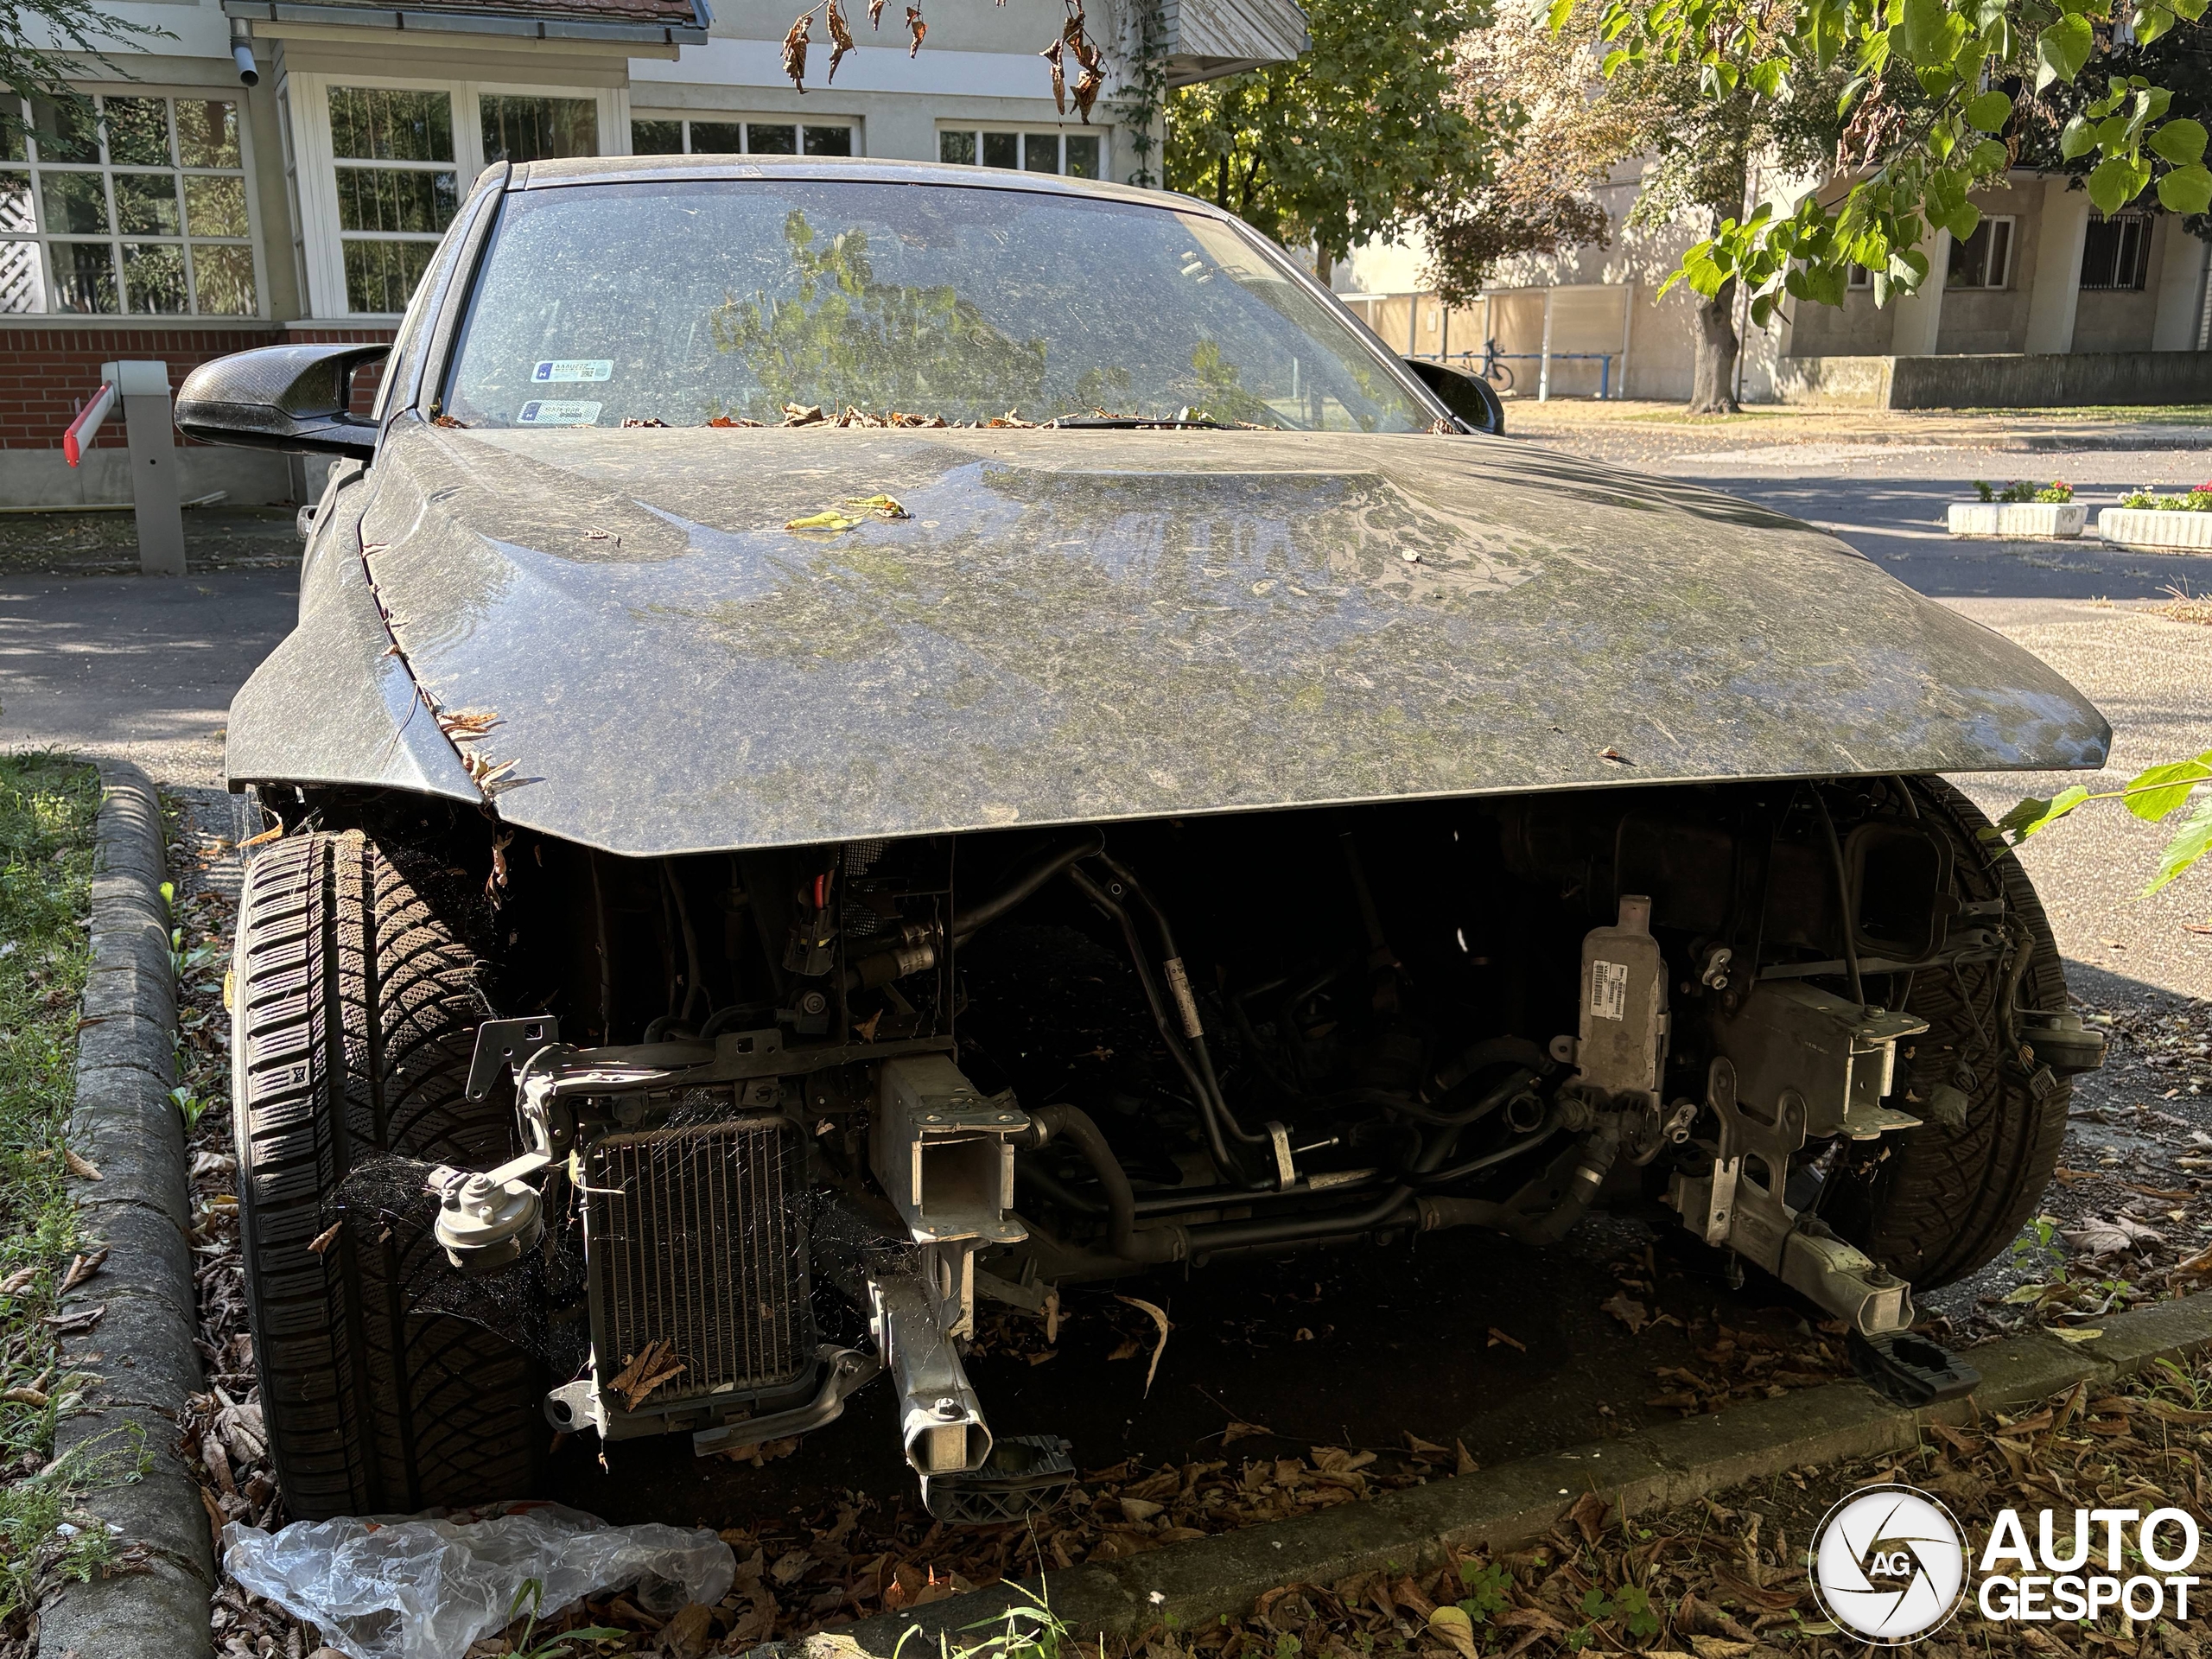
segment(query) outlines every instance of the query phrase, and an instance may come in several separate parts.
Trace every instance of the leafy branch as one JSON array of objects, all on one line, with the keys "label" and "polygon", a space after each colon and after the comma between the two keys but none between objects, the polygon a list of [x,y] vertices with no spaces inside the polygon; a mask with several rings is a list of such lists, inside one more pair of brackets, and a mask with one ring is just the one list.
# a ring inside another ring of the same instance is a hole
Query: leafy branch
[{"label": "leafy branch", "polygon": [[[2071,787],[2052,798],[2023,798],[1986,835],[1998,840],[2009,834],[2015,844],[2022,843],[2091,801],[2120,800],[2136,817],[2154,824],[2164,821],[2187,804],[2198,784],[2212,779],[2212,749],[2192,759],[2153,766],[2140,772],[2120,791],[2094,792],[2081,785]],[[2163,852],[2158,873],[2144,891],[2144,897],[2157,893],[2202,860],[2212,848],[2212,792],[2209,792],[2169,841]]]},{"label": "leafy branch", "polygon": [[[1963,241],[1981,220],[1968,193],[2001,179],[2017,160],[2024,114],[2055,87],[2072,87],[2117,22],[2113,0],[1552,0],[1550,26],[1561,30],[1579,9],[1595,8],[1608,79],[1631,66],[1695,64],[1704,99],[1727,99],[1747,88],[1757,100],[1785,105],[1807,84],[1840,67],[1849,73],[1836,109],[1849,122],[1835,163],[1852,181],[1840,195],[1811,192],[1790,207],[1767,201],[1690,247],[1675,276],[1709,297],[1732,278],[1750,289],[1753,320],[1764,327],[1785,298],[1840,305],[1853,264],[1870,271],[1877,305],[1918,289],[1930,272],[1922,245],[1939,230]],[[2175,213],[2198,214],[2212,207],[2212,172],[2204,164],[2208,131],[2196,119],[2168,116],[2173,94],[2142,75],[2113,76],[2064,126],[2060,146],[2067,161],[2094,160],[2084,184],[2094,204],[2109,216],[2154,186],[2159,204]],[[2145,45],[2202,17],[2209,0],[2120,0],[2136,43]]]}]

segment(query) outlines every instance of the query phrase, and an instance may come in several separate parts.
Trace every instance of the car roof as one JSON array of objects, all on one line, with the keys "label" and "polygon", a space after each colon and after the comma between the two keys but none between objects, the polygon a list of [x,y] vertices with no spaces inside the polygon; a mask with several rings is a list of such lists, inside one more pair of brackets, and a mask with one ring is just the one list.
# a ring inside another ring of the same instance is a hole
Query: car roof
[{"label": "car roof", "polygon": [[759,180],[772,176],[795,180],[931,185],[1029,192],[1117,200],[1157,207],[1200,211],[1213,218],[1226,217],[1215,205],[1177,193],[1062,175],[936,162],[844,157],[741,155],[662,155],[569,158],[535,161],[513,168],[505,188],[526,190],[581,185],[664,181]]}]

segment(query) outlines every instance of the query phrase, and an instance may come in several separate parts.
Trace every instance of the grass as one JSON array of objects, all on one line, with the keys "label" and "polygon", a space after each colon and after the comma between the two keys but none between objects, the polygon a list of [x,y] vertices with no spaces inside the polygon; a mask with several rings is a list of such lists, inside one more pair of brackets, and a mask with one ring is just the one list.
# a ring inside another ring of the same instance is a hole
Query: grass
[{"label": "grass", "polygon": [[53,1467],[55,1422],[75,1405],[80,1379],[60,1372],[59,1338],[48,1323],[80,1244],[76,1217],[67,1195],[64,1133],[71,1106],[78,1012],[89,958],[88,916],[99,783],[93,769],[57,755],[0,755],[0,1630],[19,1628],[39,1578],[54,1573],[86,1577],[106,1555],[108,1534],[73,1510],[72,1491],[88,1472],[85,1462],[126,1449],[80,1450]]}]

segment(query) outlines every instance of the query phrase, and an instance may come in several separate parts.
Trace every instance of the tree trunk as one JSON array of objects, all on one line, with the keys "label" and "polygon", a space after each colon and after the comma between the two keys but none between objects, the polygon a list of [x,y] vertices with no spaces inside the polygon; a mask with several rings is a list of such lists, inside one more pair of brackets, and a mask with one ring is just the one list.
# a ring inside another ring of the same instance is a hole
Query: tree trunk
[{"label": "tree trunk", "polygon": [[1325,288],[1331,285],[1333,263],[1326,250],[1316,245],[1314,269],[1316,278]]},{"label": "tree trunk", "polygon": [[1694,415],[1737,413],[1739,406],[1735,396],[1735,376],[1739,345],[1734,321],[1735,279],[1732,277],[1699,307],[1693,385],[1688,412]]}]

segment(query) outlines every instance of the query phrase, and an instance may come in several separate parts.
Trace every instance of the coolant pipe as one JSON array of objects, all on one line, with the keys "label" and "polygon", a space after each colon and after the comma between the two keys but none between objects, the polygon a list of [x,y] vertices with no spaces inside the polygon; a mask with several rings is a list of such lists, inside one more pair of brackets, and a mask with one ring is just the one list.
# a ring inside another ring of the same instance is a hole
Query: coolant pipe
[{"label": "coolant pipe", "polygon": [[1207,1133],[1210,1150],[1218,1169],[1226,1179],[1249,1179],[1243,1162],[1231,1151],[1224,1137],[1213,1098],[1179,1039],[1178,1023],[1171,1018],[1154,977],[1133,918],[1125,908],[1081,868],[1071,867],[1066,873],[1071,880],[1091,903],[1120,925],[1130,953],[1132,963],[1166,1049],[1181,1071],[1198,1106]]},{"label": "coolant pipe", "polygon": [[[1273,1205],[1284,1200],[1350,1194],[1375,1185],[1376,1175],[1370,1173],[1319,1192],[1305,1185],[1285,1189],[1255,1190],[1220,1185],[1186,1190],[1174,1189],[1135,1198],[1135,1210],[1138,1220],[1198,1211]],[[1024,1157],[1017,1164],[1018,1181],[1028,1184],[1059,1205],[1079,1214],[1096,1216],[1109,1213],[1106,1204],[1070,1187],[1051,1172]]]},{"label": "coolant pipe", "polygon": [[956,943],[961,943],[1033,895],[1062,871],[1080,860],[1097,855],[1103,849],[1103,833],[1095,831],[1083,838],[1039,856],[1004,887],[968,910],[954,913],[950,931]]},{"label": "coolant pipe", "polygon": [[1406,1204],[1411,1189],[1401,1185],[1394,1186],[1368,1209],[1346,1214],[1307,1214],[1280,1220],[1211,1224],[1180,1229],[1187,1252],[1196,1255],[1220,1249],[1290,1243],[1360,1233],[1395,1221],[1410,1225],[1418,1213]]},{"label": "coolant pipe", "polygon": [[[1247,1146],[1271,1147],[1271,1136],[1244,1130],[1227,1103],[1218,1084],[1210,1052],[1196,1017],[1190,1019],[1189,1040],[1213,1106],[1218,1111],[1230,1135]],[[1101,853],[1099,861],[1137,897],[1151,915],[1166,957],[1171,963],[1182,960],[1166,913],[1131,871],[1112,857]]]},{"label": "coolant pipe", "polygon": [[[1531,1215],[1516,1209],[1514,1201],[1421,1196],[1416,1202],[1421,1231],[1473,1225],[1497,1230],[1535,1246],[1558,1243],[1588,1211],[1618,1154],[1618,1127],[1609,1122],[1589,1134],[1573,1153],[1573,1167],[1567,1176],[1567,1192],[1551,1209]],[[1552,1171],[1561,1167],[1555,1160]]]},{"label": "coolant pipe", "polygon": [[1151,1266],[1183,1258],[1183,1230],[1173,1227],[1141,1230],[1135,1226],[1135,1202],[1131,1182],[1094,1121],[1077,1107],[1062,1104],[1047,1106],[1031,1115],[1029,1129],[1018,1140],[1018,1144],[1040,1148],[1056,1135],[1063,1135],[1077,1148],[1092,1168],[1108,1202],[1109,1247],[1116,1255]]}]

